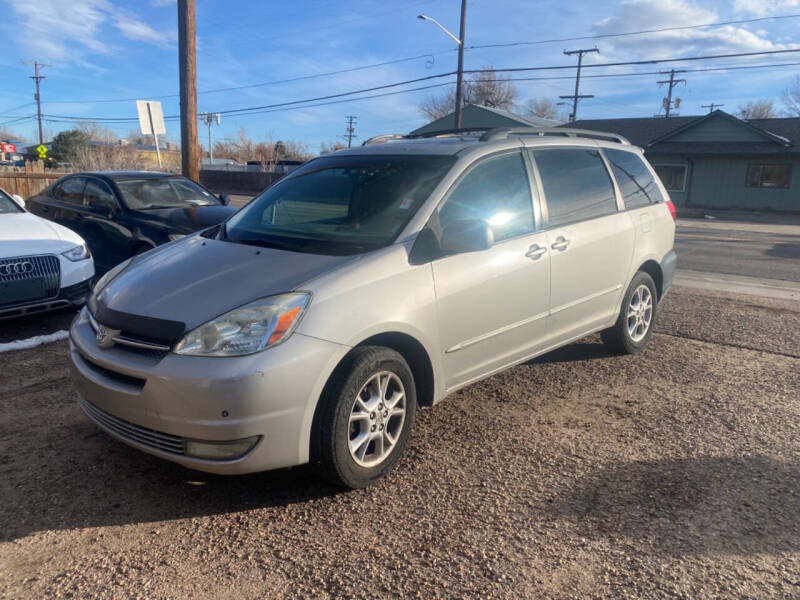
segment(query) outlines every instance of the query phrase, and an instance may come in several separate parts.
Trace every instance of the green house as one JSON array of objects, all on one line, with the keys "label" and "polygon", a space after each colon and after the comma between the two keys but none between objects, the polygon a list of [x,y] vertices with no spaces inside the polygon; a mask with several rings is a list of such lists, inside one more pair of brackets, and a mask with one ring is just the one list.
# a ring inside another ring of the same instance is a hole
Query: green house
[{"label": "green house", "polygon": [[[558,121],[531,116],[521,116],[506,110],[474,104],[466,104],[462,110],[462,128],[466,129],[473,128],[479,129],[501,127],[552,127],[562,123]],[[420,135],[455,129],[455,116],[452,112],[413,131],[410,135]]]},{"label": "green house", "polygon": [[779,211],[800,211],[800,118],[779,118],[742,120],[719,110],[701,117],[633,118],[598,120],[580,120],[567,126],[578,128],[620,134],[642,148],[660,176],[672,199],[678,206],[723,209],[765,209]]}]

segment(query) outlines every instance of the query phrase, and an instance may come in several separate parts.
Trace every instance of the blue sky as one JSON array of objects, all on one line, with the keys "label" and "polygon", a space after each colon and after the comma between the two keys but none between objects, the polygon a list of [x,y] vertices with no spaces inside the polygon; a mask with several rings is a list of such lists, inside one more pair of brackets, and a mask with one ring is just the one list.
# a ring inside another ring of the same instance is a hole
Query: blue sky
[{"label": "blue sky", "polygon": [[[454,43],[432,24],[415,19],[423,11],[457,32],[460,0],[303,0],[292,3],[261,0],[197,0],[198,109],[215,111],[301,100],[455,70]],[[32,68],[22,62],[37,60],[51,64],[43,71],[42,94],[45,114],[72,117],[136,117],[134,98],[162,100],[166,116],[178,113],[177,32],[175,3],[171,0],[0,0],[0,34],[4,41],[0,59],[0,123],[34,114]],[[467,46],[604,34],[800,13],[800,0],[545,0],[468,0]],[[601,54],[586,56],[587,63],[782,49],[800,47],[800,17],[636,36],[467,50],[465,68],[559,65],[573,62],[562,50],[597,45]],[[424,96],[446,87],[323,106],[308,106],[256,115],[224,115],[214,137],[234,137],[241,126],[254,138],[304,141],[311,152],[344,134],[344,115],[357,115],[359,140],[379,133],[408,131],[426,122],[416,106]],[[744,101],[761,98],[779,99],[782,92],[800,72],[800,64],[766,69],[684,73],[688,83],[676,91],[683,100],[681,114],[702,114],[701,104],[722,103],[731,113]],[[581,104],[579,118],[651,116],[658,111],[663,91],[656,86],[657,75],[584,79],[581,92],[598,96]],[[518,81],[519,101],[572,93],[572,80]],[[800,62],[800,53],[781,56],[721,60],[675,66],[692,69],[753,64]],[[209,94],[203,91],[273,82],[421,55],[427,56],[374,68]],[[657,71],[668,66],[642,66],[586,70],[585,74]],[[35,120],[5,125],[32,140],[36,135]],[[573,70],[517,74],[513,77],[572,77]],[[136,128],[136,123],[103,123],[121,136]],[[74,126],[68,122],[46,122],[49,135]],[[169,137],[179,139],[178,122],[167,123]],[[447,79],[407,86],[444,83]]]}]

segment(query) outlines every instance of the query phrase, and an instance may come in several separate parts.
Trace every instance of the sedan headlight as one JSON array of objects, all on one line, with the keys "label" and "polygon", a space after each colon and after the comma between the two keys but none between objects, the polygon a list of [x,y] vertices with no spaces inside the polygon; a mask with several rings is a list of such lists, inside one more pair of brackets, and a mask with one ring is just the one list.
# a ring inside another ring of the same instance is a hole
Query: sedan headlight
[{"label": "sedan headlight", "polygon": [[62,253],[62,256],[73,262],[76,262],[90,258],[91,254],[88,246],[84,243],[85,244],[78,245]]},{"label": "sedan headlight", "polygon": [[175,354],[184,355],[224,357],[252,354],[276,345],[288,339],[294,331],[310,301],[310,293],[287,293],[261,299],[235,309],[210,321],[188,333],[177,345],[174,350]]},{"label": "sedan headlight", "polygon": [[93,292],[97,294],[117,276],[122,271],[128,266],[132,259],[131,257],[116,266],[104,274],[95,284]]}]

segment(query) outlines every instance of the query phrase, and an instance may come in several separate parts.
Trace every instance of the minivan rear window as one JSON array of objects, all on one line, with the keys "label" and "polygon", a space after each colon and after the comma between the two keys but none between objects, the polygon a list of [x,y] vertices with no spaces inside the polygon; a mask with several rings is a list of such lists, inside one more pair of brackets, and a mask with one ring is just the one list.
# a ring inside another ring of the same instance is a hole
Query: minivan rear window
[{"label": "minivan rear window", "polygon": [[235,242],[284,248],[298,251],[328,254],[353,254],[391,244],[455,162],[456,156],[420,155],[354,156],[344,155],[318,158],[309,162],[264,192],[229,220],[219,237]]}]

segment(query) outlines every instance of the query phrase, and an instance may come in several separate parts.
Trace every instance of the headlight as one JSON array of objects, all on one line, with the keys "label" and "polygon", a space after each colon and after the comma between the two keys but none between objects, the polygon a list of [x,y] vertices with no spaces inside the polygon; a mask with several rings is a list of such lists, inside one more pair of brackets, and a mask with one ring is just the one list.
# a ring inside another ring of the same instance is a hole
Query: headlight
[{"label": "headlight", "polygon": [[168,237],[170,241],[176,241],[185,237],[187,236],[184,234],[168,234]]},{"label": "headlight", "polygon": [[97,294],[107,285],[123,270],[128,266],[132,259],[131,257],[116,266],[104,274],[96,283],[93,290],[94,294]]},{"label": "headlight", "polygon": [[235,309],[210,321],[188,333],[175,347],[174,352],[181,355],[208,356],[220,357],[253,354],[278,344],[289,338],[299,322],[310,301],[310,293],[287,293],[264,298]]},{"label": "headlight", "polygon": [[84,243],[85,244],[78,245],[62,253],[62,256],[73,262],[76,262],[90,258],[91,254],[88,246]]}]

